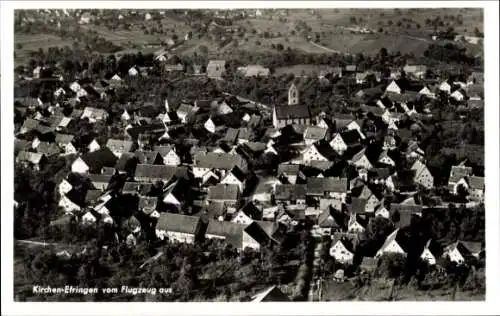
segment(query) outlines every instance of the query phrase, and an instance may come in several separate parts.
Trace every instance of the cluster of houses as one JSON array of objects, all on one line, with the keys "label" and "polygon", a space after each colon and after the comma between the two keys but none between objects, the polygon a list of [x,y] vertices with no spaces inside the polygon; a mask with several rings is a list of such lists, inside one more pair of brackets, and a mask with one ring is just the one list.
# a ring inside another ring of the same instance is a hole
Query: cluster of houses
[{"label": "cluster of houses", "polygon": [[[120,119],[124,137],[92,140],[82,148],[76,145],[68,127],[81,119],[92,124],[108,120],[109,114],[106,109],[87,106],[78,110],[78,101],[91,95],[104,99],[109,88],[124,83],[117,74],[107,82],[102,81],[86,84],[76,81],[54,91],[54,95],[75,105],[71,113],[65,113],[59,103],[47,105],[39,99],[28,98],[16,99],[16,111],[26,114],[26,109],[37,110],[32,117],[26,117],[16,133],[15,145],[16,163],[39,170],[54,156],[71,157],[70,171],[57,185],[59,205],[64,215],[50,224],[61,225],[76,217],[84,225],[93,225],[97,222],[120,226],[126,232],[124,241],[131,245],[135,244],[137,236],[147,229],[153,229],[159,239],[188,243],[194,243],[205,238],[222,240],[241,251],[247,247],[257,249],[270,243],[282,244],[288,231],[306,220],[314,222],[311,232],[314,236],[331,236],[333,241],[330,253],[337,261],[352,263],[358,238],[374,218],[383,217],[393,222],[397,228],[373,257],[368,257],[362,262],[372,262],[385,253],[406,253],[407,249],[402,231],[428,208],[416,195],[421,190],[434,189],[434,179],[426,164],[426,156],[416,136],[424,127],[421,119],[431,112],[418,113],[411,102],[422,95],[431,99],[442,93],[462,105],[471,106],[471,101],[482,101],[482,97],[473,92],[472,88],[482,84],[482,76],[475,72],[466,83],[443,81],[432,86],[422,85],[416,90],[403,79],[394,79],[373,99],[368,89],[362,90],[355,97],[370,100],[353,114],[328,115],[324,112],[315,112],[300,100],[300,88],[293,82],[288,91],[288,104],[269,107],[268,115],[257,110],[254,105],[234,97],[185,102],[173,110],[166,101],[160,108],[150,105],[124,109]],[[466,191],[469,201],[480,203],[484,201],[484,178],[474,175],[472,169],[465,162],[452,168],[447,187],[452,195]],[[204,134],[219,138],[214,146],[207,146],[191,135],[193,145],[186,154],[173,143],[176,130],[187,125],[194,126]],[[482,248],[472,242],[456,241],[441,253],[457,263],[464,263],[470,255],[477,257]],[[263,173],[252,170],[252,161],[264,157],[279,161],[278,167]],[[433,265],[437,255],[430,240],[422,249],[422,257]],[[206,71],[217,76],[224,71],[224,61],[211,61]],[[406,66],[406,75],[422,78],[426,70],[423,66]],[[124,219],[120,211],[134,202],[135,211]],[[140,72],[133,67],[128,75],[137,76]],[[90,186],[83,188],[82,179],[86,179]],[[266,133],[256,133],[264,127]],[[401,165],[410,166],[402,171]],[[240,71],[255,71],[247,68]]]}]

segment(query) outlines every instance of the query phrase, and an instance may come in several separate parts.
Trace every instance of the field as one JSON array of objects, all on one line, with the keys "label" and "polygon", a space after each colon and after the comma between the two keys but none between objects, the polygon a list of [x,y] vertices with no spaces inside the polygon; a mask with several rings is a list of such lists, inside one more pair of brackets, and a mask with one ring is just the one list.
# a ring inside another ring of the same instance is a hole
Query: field
[{"label": "field", "polygon": [[49,47],[58,46],[58,47],[71,46],[72,42],[51,34],[39,34],[33,35],[19,34],[15,34],[14,38],[15,58],[15,65],[26,63],[30,56],[29,55],[29,51],[36,51],[40,48],[45,50]]}]

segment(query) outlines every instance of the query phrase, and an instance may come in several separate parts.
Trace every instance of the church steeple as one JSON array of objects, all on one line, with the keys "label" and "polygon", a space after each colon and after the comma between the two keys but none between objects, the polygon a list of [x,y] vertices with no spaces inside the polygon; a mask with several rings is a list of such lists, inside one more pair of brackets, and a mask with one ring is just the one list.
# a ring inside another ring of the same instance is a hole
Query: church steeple
[{"label": "church steeple", "polygon": [[288,91],[288,105],[297,105],[299,102],[299,93],[297,88],[295,84],[293,82]]}]

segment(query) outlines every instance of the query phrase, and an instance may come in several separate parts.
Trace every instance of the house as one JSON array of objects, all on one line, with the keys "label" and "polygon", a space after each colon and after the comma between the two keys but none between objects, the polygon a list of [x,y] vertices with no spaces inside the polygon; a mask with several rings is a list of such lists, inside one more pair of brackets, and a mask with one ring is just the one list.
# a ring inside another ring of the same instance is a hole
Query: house
[{"label": "house", "polygon": [[468,184],[466,180],[466,177],[468,177],[472,176],[472,167],[468,167],[463,165],[463,163],[461,164],[456,166],[452,166],[448,182],[448,190],[454,194],[457,194],[458,190],[457,190],[460,185],[464,186],[467,190]]},{"label": "house", "polygon": [[248,225],[253,222],[253,219],[249,216],[242,211],[244,210],[239,210],[238,212],[234,214],[234,216],[231,220],[232,224],[233,223],[244,225]]},{"label": "house", "polygon": [[230,210],[228,209],[229,213],[234,208],[239,198],[240,193],[238,185],[232,184],[219,184],[209,187],[207,195],[207,201],[212,202],[224,202],[227,207],[232,209]]},{"label": "house", "polygon": [[444,81],[439,85],[438,90],[446,93],[449,94],[451,93],[451,85],[446,81]]},{"label": "house", "polygon": [[16,163],[20,163],[23,164],[28,167],[32,167],[33,169],[38,171],[43,169],[44,166],[47,160],[47,157],[42,153],[36,153],[25,151],[24,150],[19,152],[16,158]]},{"label": "house", "polygon": [[184,200],[189,196],[190,192],[189,181],[183,178],[181,178],[166,186],[163,190],[163,203],[169,207],[173,207],[178,211],[181,207]]},{"label": "house", "polygon": [[114,74],[110,79],[110,81],[118,82],[122,81],[121,77],[117,74]]},{"label": "house", "polygon": [[308,126],[305,131],[303,137],[305,142],[307,146],[309,146],[318,141],[321,140],[325,139],[326,133],[327,133],[327,129],[313,126]]},{"label": "house", "polygon": [[74,135],[68,134],[55,133],[55,143],[63,150],[65,154],[75,154],[78,152],[77,151],[73,143]]},{"label": "house", "polygon": [[58,204],[59,207],[63,208],[66,213],[70,213],[77,212],[81,210],[84,203],[84,197],[82,197],[80,193],[75,190],[71,190],[65,194],[60,196],[61,197]]},{"label": "house", "polygon": [[348,148],[353,147],[360,144],[361,140],[361,136],[357,129],[344,132],[335,134],[332,139],[329,143],[333,150],[341,156]]},{"label": "house", "polygon": [[377,269],[379,260],[378,258],[368,257],[363,257],[362,261],[359,267],[362,272],[371,274],[372,273]]},{"label": "house", "polygon": [[80,119],[88,118],[89,122],[92,123],[99,121],[107,120],[108,116],[108,112],[106,111],[107,110],[90,107],[85,107]]},{"label": "house", "polygon": [[281,128],[287,125],[298,124],[311,124],[312,121],[310,112],[308,106],[301,104],[295,104],[297,105],[281,106],[275,106],[272,113],[273,125],[276,128]]},{"label": "house", "polygon": [[372,168],[374,168],[373,167],[371,163],[368,159],[365,153],[366,149],[367,148],[363,148],[363,149],[354,155],[349,161],[349,163],[359,169],[363,169],[368,170]]},{"label": "house", "polygon": [[404,228],[411,225],[414,218],[422,215],[423,206],[412,203],[407,204],[405,203],[391,203],[390,205],[391,219],[395,226],[400,228]]},{"label": "house", "polygon": [[323,148],[320,144],[316,143],[306,148],[302,153],[302,157],[301,161],[305,164],[307,164],[312,161],[329,161],[329,159],[324,155],[323,154]]},{"label": "house", "polygon": [[189,243],[193,243],[199,238],[203,236],[201,220],[200,217],[183,215],[171,213],[161,213],[155,228],[156,234],[162,240],[166,238],[171,242]]},{"label": "house", "polygon": [[300,169],[300,165],[296,164],[280,164],[278,167],[277,173],[277,177],[280,178],[285,178],[288,183],[292,184],[296,184],[297,180],[301,180],[305,179],[305,177],[301,171]]},{"label": "house", "polygon": [[181,122],[182,123],[187,123],[188,119],[199,111],[199,107],[192,105],[190,105],[185,103],[181,103],[179,107],[177,108],[176,112],[177,116]]},{"label": "house", "polygon": [[401,94],[401,89],[398,85],[394,79],[390,84],[386,87],[385,92],[388,92],[397,94]]},{"label": "house", "polygon": [[106,142],[106,147],[110,149],[113,154],[118,158],[120,158],[123,153],[132,151],[134,143],[132,141],[115,139],[108,139],[107,144]]},{"label": "house", "polygon": [[337,261],[343,264],[353,264],[354,252],[352,245],[352,242],[349,241],[344,239],[345,240],[339,239],[333,239],[331,245],[332,243],[332,245],[329,251],[330,256],[332,256]]},{"label": "house", "polygon": [[425,262],[426,262],[430,265],[435,265],[436,263],[436,258],[432,252],[430,248],[431,242],[431,240],[428,240],[428,241],[424,247],[424,248],[420,256],[420,259]]},{"label": "house", "polygon": [[176,167],[172,166],[163,165],[141,164],[137,164],[135,171],[134,178],[136,181],[141,182],[154,183],[158,181],[168,182],[178,171]]},{"label": "house", "polygon": [[134,182],[126,181],[122,189],[122,194],[127,194],[143,196],[147,196],[151,192],[153,187],[153,183],[146,183]]},{"label": "house", "polygon": [[339,200],[344,204],[347,193],[347,178],[321,177],[323,178],[316,177],[312,177],[307,179],[306,190],[306,195],[313,197],[321,197]]},{"label": "house", "polygon": [[384,202],[384,200],[382,200],[379,204],[379,205],[375,207],[374,212],[375,217],[383,217],[387,219],[391,218],[390,217],[390,213],[389,210],[385,207]]},{"label": "house", "polygon": [[416,160],[412,166],[410,170],[414,170],[414,179],[415,183],[419,184],[426,188],[426,189],[430,189],[434,187],[434,179],[432,175],[426,165],[422,163],[418,160]]},{"label": "house", "polygon": [[243,76],[246,77],[266,77],[270,75],[270,69],[264,67],[260,65],[248,65],[244,67],[238,67],[237,72]]},{"label": "house", "polygon": [[216,126],[210,116],[205,122],[204,125],[205,130],[206,130],[211,133],[215,133],[216,129]]},{"label": "house", "polygon": [[360,234],[364,232],[368,224],[368,220],[367,216],[360,214],[352,213],[352,211],[348,221],[347,232],[349,233]]},{"label": "house", "polygon": [[422,79],[424,78],[427,71],[427,67],[424,65],[405,65],[403,69],[403,70],[407,75],[411,75],[413,77],[417,79]]},{"label": "house", "polygon": [[480,85],[484,84],[484,73],[482,72],[472,72],[467,79],[467,83],[465,83],[469,86],[471,85],[482,84]]},{"label": "house", "polygon": [[306,199],[306,184],[277,184],[275,190],[275,201],[283,203],[290,205],[305,205]]},{"label": "house", "polygon": [[107,189],[108,185],[109,184],[112,177],[113,176],[108,175],[98,174],[89,174],[88,177],[95,189],[103,191]]},{"label": "house", "polygon": [[465,97],[466,97],[466,93],[462,89],[458,89],[454,91],[450,94],[450,97],[454,99],[455,101],[459,102],[464,101]]},{"label": "house", "polygon": [[442,257],[447,258],[451,261],[456,263],[460,265],[474,262],[478,259],[480,255],[483,250],[483,246],[478,242],[468,242],[457,240],[457,241],[445,247],[443,252]]},{"label": "house", "polygon": [[199,178],[211,170],[214,170],[221,173],[223,177],[227,171],[231,170],[234,166],[238,166],[238,168],[244,172],[247,172],[248,165],[244,158],[238,154],[222,153],[211,152],[209,153],[199,153],[194,156],[193,160],[194,164],[193,167],[193,171],[195,178]]},{"label": "house", "polygon": [[342,230],[342,223],[338,224],[335,218],[332,214],[329,208],[326,209],[322,210],[317,219],[317,226],[318,226],[320,230],[322,235],[329,235],[333,232]]},{"label": "house", "polygon": [[227,173],[220,183],[223,184],[230,184],[237,185],[241,193],[242,192],[243,192],[246,175],[244,173],[238,166],[236,166]]},{"label": "house", "polygon": [[[286,295],[276,286],[272,286],[263,291],[258,293],[251,297],[251,301],[254,302],[289,302],[290,298]],[[257,15],[257,12],[260,13],[260,9],[256,11],[256,16],[260,17],[262,14]]]},{"label": "house", "polygon": [[163,159],[160,154],[156,151],[144,151],[140,150],[134,152],[134,158],[136,158],[137,162],[137,163],[144,164],[148,164],[159,165],[163,164]]},{"label": "house", "polygon": [[226,65],[226,61],[222,60],[210,60],[207,66],[207,75],[209,78],[220,79],[225,74],[226,68],[225,70]]},{"label": "house", "polygon": [[388,253],[395,254],[393,253],[400,254],[406,256],[407,254],[406,245],[403,240],[404,237],[401,230],[397,227],[390,235],[386,237],[385,241],[381,248],[377,251],[376,256],[374,256],[378,258],[385,254],[390,254]]},{"label": "house", "polygon": [[161,156],[163,160],[163,164],[170,166],[177,166],[181,164],[181,160],[180,156],[176,153],[175,148],[171,146],[155,146],[155,151],[159,151],[158,152]]},{"label": "house", "polygon": [[380,164],[382,164],[390,166],[395,166],[395,163],[393,159],[388,156],[387,150],[383,150],[380,154],[380,155],[377,161]]},{"label": "house", "polygon": [[485,188],[484,181],[484,177],[471,176],[467,178],[467,181],[469,185],[469,194],[468,198],[473,201],[484,202],[484,194]]},{"label": "house", "polygon": [[138,71],[135,67],[131,67],[128,71],[128,75],[131,76],[137,76],[139,72]]}]

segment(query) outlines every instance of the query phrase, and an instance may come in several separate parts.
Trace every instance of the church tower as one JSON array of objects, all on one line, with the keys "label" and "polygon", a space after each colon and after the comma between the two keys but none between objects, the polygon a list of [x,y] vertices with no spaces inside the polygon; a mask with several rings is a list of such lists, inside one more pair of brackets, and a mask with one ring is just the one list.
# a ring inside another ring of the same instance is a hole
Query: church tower
[{"label": "church tower", "polygon": [[297,105],[299,102],[299,93],[297,88],[295,84],[293,82],[288,91],[288,105]]}]

